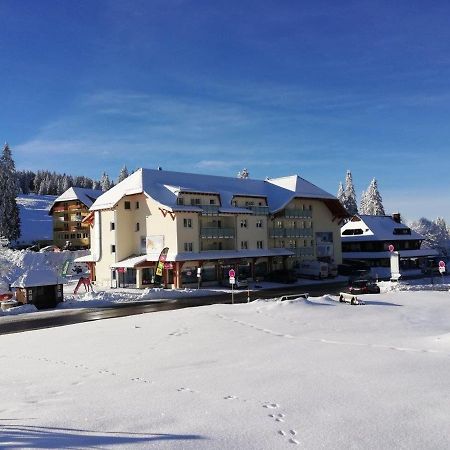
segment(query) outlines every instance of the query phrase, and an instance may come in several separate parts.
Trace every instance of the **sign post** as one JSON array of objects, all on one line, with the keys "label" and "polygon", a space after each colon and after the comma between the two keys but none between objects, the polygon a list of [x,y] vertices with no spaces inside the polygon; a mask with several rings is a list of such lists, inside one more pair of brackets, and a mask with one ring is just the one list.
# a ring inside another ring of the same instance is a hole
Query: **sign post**
[{"label": "sign post", "polygon": [[442,279],[443,277],[443,276],[446,271],[446,266],[444,261],[442,260],[438,262],[439,266],[439,272],[441,273]]},{"label": "sign post", "polygon": [[202,268],[200,267],[198,267],[197,270],[198,287],[198,289],[200,288],[201,276]]},{"label": "sign post", "polygon": [[235,275],[235,271],[234,269],[230,269],[228,273],[229,277],[229,281],[231,285],[232,293],[232,304],[234,304],[234,293]]}]

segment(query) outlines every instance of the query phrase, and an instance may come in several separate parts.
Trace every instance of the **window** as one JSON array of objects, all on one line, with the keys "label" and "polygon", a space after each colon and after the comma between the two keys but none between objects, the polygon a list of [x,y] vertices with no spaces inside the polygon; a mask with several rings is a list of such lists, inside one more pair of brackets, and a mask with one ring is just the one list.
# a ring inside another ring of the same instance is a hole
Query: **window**
[{"label": "window", "polygon": [[184,205],[184,198],[182,197],[177,197],[176,203],[178,204],[176,205]]},{"label": "window", "polygon": [[75,239],[75,233],[71,233],[70,235],[70,239]]},{"label": "window", "polygon": [[213,205],[215,204],[215,200],[214,199],[210,199],[210,204]]},{"label": "window", "polygon": [[282,221],[278,221],[280,220],[276,221],[275,226],[277,228],[282,228],[283,226],[283,225]]},{"label": "window", "polygon": [[241,220],[240,224],[241,228],[246,228],[247,226],[247,221],[248,220],[245,219]]},{"label": "window", "polygon": [[262,228],[263,226],[262,220],[257,220],[256,225],[257,228]]},{"label": "window", "polygon": [[312,211],[312,206],[310,203],[309,207],[309,211]]},{"label": "window", "polygon": [[115,223],[114,222],[110,222],[110,229],[111,231],[115,230]]},{"label": "window", "polygon": [[184,227],[188,228],[192,228],[192,219],[188,218],[184,218],[183,221]]},{"label": "window", "polygon": [[135,209],[139,209],[140,207],[139,201],[136,201],[135,205]]},{"label": "window", "polygon": [[187,253],[187,251],[192,252],[193,250],[193,243],[184,243],[184,249]]},{"label": "window", "polygon": [[137,222],[135,227],[135,231],[137,232],[140,231],[140,224],[141,223]]},{"label": "window", "polygon": [[129,201],[125,201],[124,204],[124,209],[128,210],[131,209],[131,205]]},{"label": "window", "polygon": [[64,234],[64,239],[69,239],[69,234]]},{"label": "window", "polygon": [[246,241],[241,241],[241,249],[248,249],[248,242]]},{"label": "window", "polygon": [[115,245],[111,245],[111,253],[115,253],[116,249],[116,246]]},{"label": "window", "polygon": [[200,205],[201,203],[199,198],[192,198],[191,201],[191,205]]},{"label": "window", "polygon": [[81,233],[77,233],[76,237],[78,238],[76,239],[80,239],[81,237]]},{"label": "window", "polygon": [[64,214],[63,218],[64,216],[64,219],[62,220],[67,221],[69,220],[69,215],[68,214]]},{"label": "window", "polygon": [[89,237],[88,233],[83,233],[83,238],[88,238]]},{"label": "window", "polygon": [[263,241],[257,241],[257,247],[258,249],[262,249],[263,247]]}]

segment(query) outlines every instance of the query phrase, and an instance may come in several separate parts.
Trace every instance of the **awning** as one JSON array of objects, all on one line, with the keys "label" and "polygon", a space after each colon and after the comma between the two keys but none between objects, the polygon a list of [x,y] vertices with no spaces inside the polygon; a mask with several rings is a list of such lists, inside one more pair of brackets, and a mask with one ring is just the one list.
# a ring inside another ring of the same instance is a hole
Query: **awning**
[{"label": "awning", "polygon": [[138,265],[148,260],[148,258],[147,260],[148,255],[139,255],[141,256],[137,256],[131,257],[115,263],[111,265],[111,268],[134,268]]},{"label": "awning", "polygon": [[[166,259],[167,262],[186,261],[205,261],[216,260],[239,259],[251,258],[268,257],[293,256],[294,254],[290,249],[277,248],[275,249],[260,249],[236,251],[230,250],[196,252],[173,253],[169,252]],[[134,256],[115,263],[111,265],[111,268],[134,268],[145,262],[156,262],[159,258],[159,254],[152,254]],[[75,261],[81,260],[80,258]]]},{"label": "awning", "polygon": [[74,262],[80,263],[93,262],[97,262],[97,260],[94,255],[90,254],[88,255],[82,256],[74,259]]}]

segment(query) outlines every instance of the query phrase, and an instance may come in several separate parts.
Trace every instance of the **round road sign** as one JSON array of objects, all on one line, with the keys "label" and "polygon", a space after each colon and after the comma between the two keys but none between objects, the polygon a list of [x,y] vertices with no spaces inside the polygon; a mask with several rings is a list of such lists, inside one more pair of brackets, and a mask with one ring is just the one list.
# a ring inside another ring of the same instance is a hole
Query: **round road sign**
[{"label": "round road sign", "polygon": [[392,244],[388,246],[388,250],[391,252],[395,251],[394,250],[394,246]]},{"label": "round road sign", "polygon": [[439,260],[439,267],[444,268],[445,268],[445,262],[441,260],[440,262]]},{"label": "round road sign", "polygon": [[228,273],[229,277],[231,278],[235,277],[235,271],[234,269],[230,269]]}]

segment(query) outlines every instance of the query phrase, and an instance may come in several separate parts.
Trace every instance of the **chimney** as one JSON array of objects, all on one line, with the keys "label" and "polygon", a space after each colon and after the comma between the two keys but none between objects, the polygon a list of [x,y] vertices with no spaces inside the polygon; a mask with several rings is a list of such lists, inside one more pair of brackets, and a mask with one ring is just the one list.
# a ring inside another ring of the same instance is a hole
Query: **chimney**
[{"label": "chimney", "polygon": [[401,214],[398,212],[394,213],[392,213],[392,218],[395,222],[400,224],[401,222]]}]

